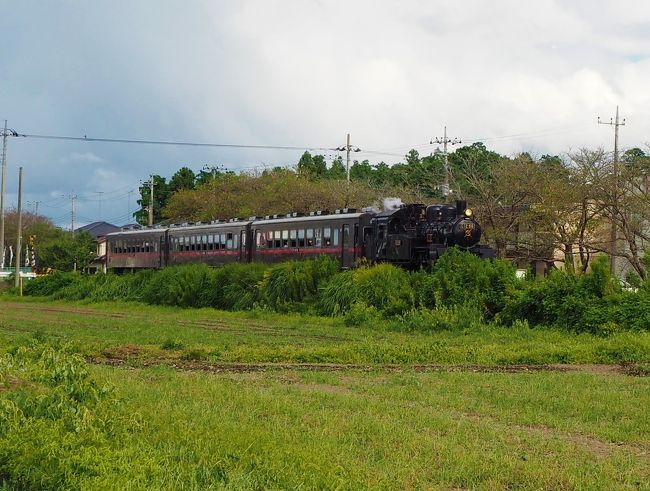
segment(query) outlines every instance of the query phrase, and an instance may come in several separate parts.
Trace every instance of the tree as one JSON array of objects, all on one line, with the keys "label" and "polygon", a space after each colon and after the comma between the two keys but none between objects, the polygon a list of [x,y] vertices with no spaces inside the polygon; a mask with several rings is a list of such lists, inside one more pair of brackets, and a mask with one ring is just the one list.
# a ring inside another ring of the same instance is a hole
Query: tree
[{"label": "tree", "polygon": [[190,168],[186,167],[182,167],[172,176],[169,182],[168,189],[170,193],[174,193],[182,189],[195,189],[196,175]]},{"label": "tree", "polygon": [[[162,210],[166,205],[170,194],[170,190],[165,178],[158,175],[153,175],[154,189],[154,223],[159,222],[163,217]],[[149,220],[150,192],[150,187],[148,183],[144,183],[139,187],[140,199],[136,202],[142,207],[133,214],[139,224],[147,225]]]},{"label": "tree", "polygon": [[77,270],[81,270],[87,266],[95,257],[96,247],[94,240],[91,235],[84,231],[76,233],[73,239],[71,233],[58,229],[57,237],[53,237],[42,243],[36,248],[36,258],[37,266],[40,271],[44,271],[49,268],[60,271],[71,271],[76,267]]},{"label": "tree", "polygon": [[331,180],[343,180],[347,178],[347,174],[345,165],[343,163],[342,157],[338,156],[333,160],[330,168],[327,172],[327,178]]}]

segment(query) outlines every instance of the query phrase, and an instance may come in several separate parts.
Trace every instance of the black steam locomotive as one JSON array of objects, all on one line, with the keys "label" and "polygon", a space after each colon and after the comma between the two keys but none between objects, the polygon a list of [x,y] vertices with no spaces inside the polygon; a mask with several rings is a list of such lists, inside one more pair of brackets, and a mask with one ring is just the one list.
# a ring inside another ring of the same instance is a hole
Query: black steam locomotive
[{"label": "black steam locomotive", "polygon": [[163,267],[194,262],[201,262],[216,266],[234,262],[278,262],[293,259],[305,259],[325,254],[336,258],[342,267],[353,267],[361,257],[371,262],[388,262],[412,269],[431,265],[450,247],[459,247],[485,258],[494,258],[494,252],[491,248],[478,245],[481,235],[481,228],[464,201],[457,201],[455,205],[434,205],[410,204],[379,213],[368,210],[358,212],[353,209],[338,210],[334,213],[316,212],[305,215],[297,213],[268,216],[263,218],[251,217],[247,220],[213,221],[209,223],[190,223],[125,230],[107,235],[107,268],[116,271]]}]

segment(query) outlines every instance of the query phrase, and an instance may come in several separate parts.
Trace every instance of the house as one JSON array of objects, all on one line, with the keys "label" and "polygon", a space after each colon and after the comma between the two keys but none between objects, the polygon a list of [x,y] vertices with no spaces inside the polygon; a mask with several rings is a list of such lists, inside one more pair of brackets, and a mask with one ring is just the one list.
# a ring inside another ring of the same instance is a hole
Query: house
[{"label": "house", "polygon": [[106,235],[113,232],[119,231],[120,227],[102,221],[91,223],[79,228],[75,229],[75,232],[88,232],[93,238],[96,245],[96,256],[90,264],[86,268],[84,272],[94,274],[100,272],[106,272]]}]

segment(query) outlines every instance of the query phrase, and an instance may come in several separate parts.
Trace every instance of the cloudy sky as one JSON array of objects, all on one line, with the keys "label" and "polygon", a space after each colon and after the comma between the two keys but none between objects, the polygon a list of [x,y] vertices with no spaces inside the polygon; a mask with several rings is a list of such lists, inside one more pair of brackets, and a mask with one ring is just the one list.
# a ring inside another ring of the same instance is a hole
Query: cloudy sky
[{"label": "cloudy sky", "polygon": [[[428,142],[448,128],[448,135],[469,142],[481,139],[491,149],[508,154],[524,151],[559,154],[584,146],[611,148],[613,128],[596,124],[597,115],[609,122],[618,104],[627,122],[620,135],[621,147],[644,146],[650,139],[650,3],[642,0],[539,0],[375,1],[301,0],[27,0],[4,2],[0,19],[0,120],[8,119],[9,127],[26,134],[331,148],[343,144],[347,132],[371,162],[396,162],[411,147],[428,154],[435,148]],[[204,164],[219,164],[234,170],[296,163],[301,151],[183,147],[9,138],[7,204],[16,202],[17,167],[24,166],[26,202],[40,201],[39,210],[62,226],[69,226],[69,193],[78,194],[78,222],[85,223],[99,219],[124,224],[135,207],[137,185],[151,173],[169,175],[184,164],[198,171]]]}]

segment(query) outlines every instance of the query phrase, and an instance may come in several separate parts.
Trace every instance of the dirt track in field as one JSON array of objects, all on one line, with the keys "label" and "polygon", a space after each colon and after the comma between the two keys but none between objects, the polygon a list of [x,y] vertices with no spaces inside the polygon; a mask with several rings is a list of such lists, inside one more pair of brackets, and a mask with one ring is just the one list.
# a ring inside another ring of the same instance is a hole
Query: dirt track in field
[{"label": "dirt track in field", "polygon": [[481,373],[530,373],[545,372],[568,373],[586,373],[596,375],[618,376],[626,375],[631,376],[640,375],[632,365],[475,365],[412,364],[408,365],[388,364],[340,364],[318,363],[253,363],[190,361],[168,358],[143,358],[125,353],[112,357],[88,357],[87,361],[96,364],[136,369],[157,366],[166,366],[181,371],[190,371],[212,373],[244,373],[282,371],[313,371],[338,372],[347,371],[370,372],[388,372],[392,373],[409,372],[419,373],[432,372],[440,372],[451,373],[458,372]]},{"label": "dirt track in field", "polygon": [[[520,364],[516,365],[480,365],[466,364],[456,365],[434,364],[414,364],[408,365],[386,364],[339,364],[317,363],[251,363],[192,361],[175,358],[147,357],[138,346],[121,346],[102,357],[87,357],[88,361],[95,364],[107,365],[128,368],[142,368],[152,366],[168,366],[177,370],[213,373],[241,373],[279,371],[331,371],[396,372],[461,372],[484,373],[533,373],[537,372],[582,373],[605,376],[647,376],[647,371],[640,370],[635,364],[613,365],[598,364],[582,365],[557,364],[541,365]],[[148,313],[120,312],[112,312],[74,306],[50,305],[16,302],[3,302],[2,306],[32,314],[36,312],[42,315],[53,316],[60,314],[71,314],[99,318],[112,318],[121,320],[138,319],[144,320],[149,319]],[[258,332],[265,335],[292,336],[338,341],[346,341],[343,337],[290,332],[286,330],[278,331],[253,319],[245,319],[246,329],[240,329],[230,321],[218,319],[195,320],[185,319],[176,319],[179,324],[214,330],[227,331],[233,333],[245,333]],[[28,332],[28,329],[12,329]]]}]

